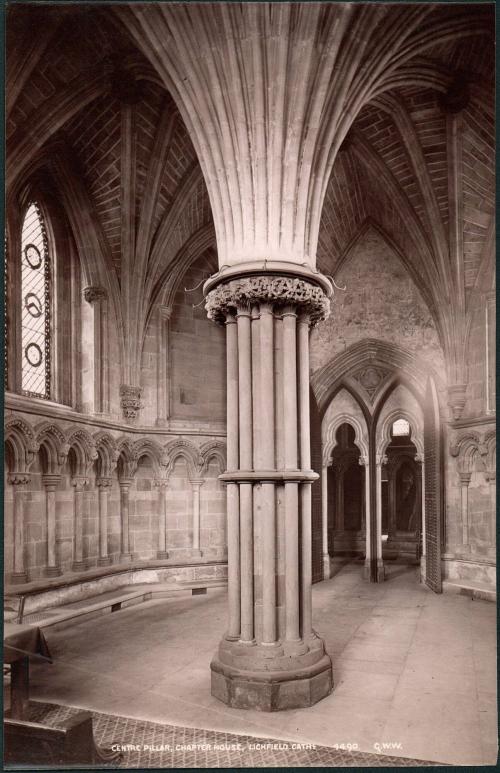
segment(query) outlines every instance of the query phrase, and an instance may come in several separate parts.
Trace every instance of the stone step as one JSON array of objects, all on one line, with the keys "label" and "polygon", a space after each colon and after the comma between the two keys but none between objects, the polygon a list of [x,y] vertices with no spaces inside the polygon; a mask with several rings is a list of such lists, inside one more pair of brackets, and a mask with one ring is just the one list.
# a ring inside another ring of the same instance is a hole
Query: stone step
[{"label": "stone step", "polygon": [[475,583],[468,580],[443,580],[443,591],[469,596],[473,599],[479,599],[489,601],[496,603],[497,599],[497,594],[495,589],[488,585],[480,583]]}]

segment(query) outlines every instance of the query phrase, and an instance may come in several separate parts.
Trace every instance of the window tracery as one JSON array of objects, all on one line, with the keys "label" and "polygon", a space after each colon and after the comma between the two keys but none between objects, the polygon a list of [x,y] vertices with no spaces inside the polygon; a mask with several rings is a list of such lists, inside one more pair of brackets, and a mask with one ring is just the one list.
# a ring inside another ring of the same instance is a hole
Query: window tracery
[{"label": "window tracery", "polygon": [[37,203],[32,201],[27,208],[22,227],[21,250],[21,267],[22,333],[21,337],[22,353],[22,391],[26,395],[50,399],[50,374],[51,370],[50,343],[50,261],[47,234],[43,216]]}]

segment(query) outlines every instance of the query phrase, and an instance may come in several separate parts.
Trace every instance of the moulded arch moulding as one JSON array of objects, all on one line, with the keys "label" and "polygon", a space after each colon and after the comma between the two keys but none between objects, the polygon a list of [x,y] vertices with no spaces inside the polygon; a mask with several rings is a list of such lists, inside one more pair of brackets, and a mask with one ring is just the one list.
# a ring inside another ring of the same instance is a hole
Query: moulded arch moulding
[{"label": "moulded arch moulding", "polygon": [[12,450],[15,469],[10,472],[16,472],[23,473],[27,472],[32,463],[39,448],[34,431],[30,424],[20,418],[16,417],[7,420],[4,426],[4,441]]},{"label": "moulded arch moulding", "polygon": [[79,477],[86,477],[93,463],[98,457],[98,453],[92,436],[86,431],[82,429],[77,429],[70,433],[67,438],[68,451],[73,450],[76,462],[76,466],[73,472],[74,476]]},{"label": "moulded arch moulding", "polygon": [[328,426],[326,432],[326,438],[323,445],[323,466],[327,466],[331,458],[332,453],[337,443],[336,434],[341,424],[347,423],[354,429],[355,435],[355,443],[361,451],[361,459],[369,459],[368,431],[357,418],[345,413],[337,415],[333,421]]},{"label": "moulded arch moulding", "polygon": [[128,437],[122,437],[116,441],[118,475],[119,479],[126,478],[133,478],[137,468],[138,459],[135,453],[134,444]]},{"label": "moulded arch moulding", "polygon": [[155,441],[147,438],[143,438],[136,441],[132,444],[132,455],[136,460],[137,463],[144,456],[149,458],[152,462],[155,476],[159,477],[162,467],[166,467],[165,462],[163,448]]},{"label": "moulded arch moulding", "polygon": [[[484,470],[485,464],[482,457],[487,455],[487,448],[483,448],[479,434],[473,431],[469,431],[459,436],[450,446],[450,452],[451,456],[456,458],[457,469],[459,473],[471,473],[475,470]],[[482,454],[483,449],[486,453]]]},{"label": "moulded arch moulding", "polygon": [[199,451],[191,442],[182,438],[178,438],[164,445],[163,454],[163,459],[162,463],[165,467],[167,477],[169,477],[173,469],[175,462],[178,457],[182,457],[186,461],[188,469],[188,474],[190,479],[194,479],[202,470],[204,460]]},{"label": "moulded arch moulding", "polygon": [[69,450],[69,446],[64,433],[58,426],[50,422],[44,422],[35,428],[36,440],[40,447],[45,449],[47,461],[47,474],[59,474],[66,461]]},{"label": "moulded arch moulding", "polygon": [[206,441],[199,449],[199,453],[202,460],[201,472],[206,472],[211,459],[215,458],[219,464],[220,472],[223,473],[226,468],[226,445],[221,441],[214,441]]},{"label": "moulded arch moulding", "polygon": [[388,413],[384,418],[381,425],[378,422],[376,433],[376,455],[381,458],[385,456],[387,448],[391,440],[391,428],[394,422],[399,419],[403,419],[407,421],[412,429],[411,439],[417,449],[417,455],[422,462],[424,458],[423,424],[412,411],[405,408],[396,408]]},{"label": "moulded arch moulding", "polygon": [[[364,367],[372,367],[390,370],[395,374],[404,373],[408,380],[412,382],[416,391],[423,397],[427,375],[431,375],[435,382],[440,396],[445,383],[434,370],[416,356],[396,344],[384,340],[367,338],[352,344],[343,352],[332,358],[314,372],[311,378],[311,385],[317,401],[320,412],[324,413],[331,401],[332,396],[340,386],[342,381],[348,381],[352,387],[352,376]],[[380,384],[381,389],[389,383],[390,377],[386,377]],[[378,393],[374,393],[373,410],[378,403]],[[359,384],[355,389],[359,395]],[[440,410],[444,407],[440,400]]]},{"label": "moulded arch moulding", "polygon": [[494,473],[496,469],[496,431],[492,430],[485,435],[483,439],[483,445],[486,451],[485,457],[487,472]]},{"label": "moulded arch moulding", "polygon": [[115,469],[117,464],[119,455],[115,439],[111,435],[106,432],[102,431],[93,436],[94,443],[97,451],[98,471],[99,476],[103,478],[107,478],[111,476]]}]

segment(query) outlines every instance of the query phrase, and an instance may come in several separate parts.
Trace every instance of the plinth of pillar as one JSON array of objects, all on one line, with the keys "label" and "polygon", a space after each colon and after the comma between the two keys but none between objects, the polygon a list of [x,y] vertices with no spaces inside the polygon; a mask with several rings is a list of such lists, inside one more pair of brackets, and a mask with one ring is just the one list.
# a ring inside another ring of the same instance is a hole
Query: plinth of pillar
[{"label": "plinth of pillar", "polygon": [[133,554],[129,552],[130,553],[121,553],[120,556],[120,563],[124,563],[131,562],[133,557]]},{"label": "plinth of pillar", "polygon": [[157,559],[160,560],[164,560],[168,559],[169,555],[167,551],[164,551],[160,550],[158,551],[157,552]]},{"label": "plinth of pillar", "polygon": [[47,577],[56,577],[61,575],[62,574],[62,570],[57,566],[47,566],[44,570],[44,575]]},{"label": "plinth of pillar", "polygon": [[72,563],[71,570],[74,572],[78,572],[83,571],[87,569],[87,565],[85,561],[75,561]]},{"label": "plinth of pillar", "polygon": [[286,644],[272,648],[261,645],[244,644],[227,640],[221,642],[218,652],[211,664],[211,692],[214,697],[234,708],[273,711],[310,707],[330,694],[333,688],[332,665],[329,655],[325,652],[322,639],[313,637],[307,645],[303,641],[301,649],[307,650],[300,654],[292,655],[286,652]]},{"label": "plinth of pillar", "polygon": [[99,557],[97,561],[97,565],[100,566],[108,566],[112,564],[112,557],[110,556],[106,556],[104,557]]},{"label": "plinth of pillar", "polygon": [[15,572],[10,574],[10,583],[13,584],[23,584],[28,582],[28,574],[25,572]]}]

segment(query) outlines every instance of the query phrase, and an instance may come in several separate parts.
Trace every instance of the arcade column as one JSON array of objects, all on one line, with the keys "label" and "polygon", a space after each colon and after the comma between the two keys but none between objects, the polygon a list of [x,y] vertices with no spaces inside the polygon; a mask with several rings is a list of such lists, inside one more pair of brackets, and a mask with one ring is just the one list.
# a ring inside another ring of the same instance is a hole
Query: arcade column
[{"label": "arcade column", "polygon": [[269,711],[310,706],[329,694],[333,686],[331,661],[320,638],[311,626],[311,485],[319,476],[311,470],[309,423],[309,329],[328,315],[331,288],[327,278],[304,267],[280,263],[277,270],[264,274],[233,267],[210,278],[204,286],[208,316],[227,329],[227,471],[219,477],[227,483],[229,627],[211,664],[213,695],[232,707]]}]

